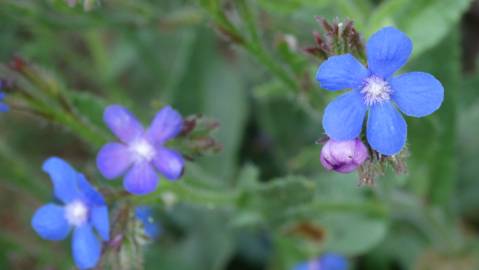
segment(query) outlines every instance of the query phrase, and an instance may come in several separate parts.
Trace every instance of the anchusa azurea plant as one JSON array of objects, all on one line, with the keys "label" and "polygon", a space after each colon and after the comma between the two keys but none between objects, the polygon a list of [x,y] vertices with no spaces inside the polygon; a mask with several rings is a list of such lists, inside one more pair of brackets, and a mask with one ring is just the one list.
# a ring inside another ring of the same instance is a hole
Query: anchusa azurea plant
[{"label": "anchusa azurea plant", "polygon": [[[396,76],[392,76],[395,72],[405,65],[412,52],[413,46],[411,40],[403,33],[394,27],[385,27],[372,35],[366,45],[367,68],[355,57],[349,53],[331,56],[318,67],[316,78],[322,88],[331,91],[350,89],[347,93],[341,95],[335,99],[325,108],[322,123],[326,135],[336,142],[356,140],[361,137],[364,119],[367,114],[367,119],[365,136],[374,157],[381,162],[381,156],[392,157],[393,163],[404,162],[396,158],[406,144],[407,132],[407,124],[400,112],[410,117],[422,117],[431,114],[440,107],[444,98],[444,90],[442,85],[433,75],[422,72],[409,72]],[[332,168],[331,164],[325,161],[325,153],[332,152],[331,145],[327,143],[323,149],[321,157],[322,164],[328,169]],[[360,182],[369,182],[373,181],[363,175]],[[341,152],[345,144],[338,144],[337,152]],[[366,168],[365,173],[371,175]]]},{"label": "anchusa azurea plant", "polygon": [[157,171],[170,180],[175,180],[179,178],[183,172],[184,160],[181,154],[174,150],[169,149],[165,147],[165,143],[179,134],[183,125],[183,120],[180,114],[169,106],[165,107],[157,113],[149,128],[145,130],[140,122],[126,109],[118,105],[111,105],[105,109],[104,120],[110,129],[118,138],[121,142],[111,142],[102,147],[97,156],[97,164],[98,168],[105,178],[110,179],[116,178],[126,173],[124,180],[124,188],[129,192],[135,194],[146,194],[155,190],[158,183],[158,176]]},{"label": "anchusa azurea plant", "polygon": [[393,77],[392,75],[406,63],[412,51],[412,42],[404,33],[392,27],[386,27],[375,33],[367,42],[366,49],[368,64],[367,68],[362,65],[360,61],[350,54],[332,56],[320,65],[316,75],[321,87],[327,90],[332,91],[352,89],[348,92],[338,97],[325,108],[323,119],[323,127],[328,136],[336,140],[351,140],[360,136],[365,116],[368,112],[366,135],[368,142],[372,149],[383,155],[389,156],[399,153],[406,143],[407,127],[406,122],[395,106],[405,114],[414,117],[421,117],[431,114],[440,107],[444,97],[444,89],[440,82],[431,74],[420,72],[412,72]]},{"label": "anchusa azurea plant", "polygon": [[98,236],[105,241],[109,241],[109,233],[110,229],[108,208],[102,195],[92,187],[83,174],[79,173],[66,162],[60,158],[52,157],[47,160],[43,166],[43,170],[49,174],[53,185],[54,195],[58,202],[48,203],[37,210],[34,215],[31,222],[33,229],[44,239],[54,241],[64,240],[72,230],[72,253],[76,266],[81,269],[88,269],[96,266],[100,258],[102,246]]},{"label": "anchusa azurea plant", "polygon": [[[101,128],[85,120],[73,106],[69,98],[62,91],[57,92],[48,87],[53,80],[50,74],[16,56],[9,66],[10,71],[24,80],[9,79],[8,90],[15,102],[15,110],[32,113],[45,119],[68,127],[87,142],[100,148],[96,159],[97,167],[101,175],[108,179],[113,179],[124,175],[124,188],[127,192],[113,188],[101,189],[111,204],[113,211],[109,214],[105,199],[86,179],[84,175],[77,172],[66,162],[58,158],[49,158],[42,167],[50,176],[53,184],[56,201],[39,208],[32,218],[33,229],[44,239],[55,241],[64,240],[72,231],[72,251],[75,264],[79,269],[90,269],[98,266],[104,255],[106,264],[112,264],[110,253],[114,253],[115,263],[124,264],[124,258],[135,256],[124,253],[131,249],[123,246],[130,244],[143,245],[149,241],[136,242],[138,230],[131,230],[133,224],[142,224],[141,235],[155,240],[161,232],[161,224],[152,219],[152,211],[147,205],[135,209],[130,195],[145,195],[154,191],[157,186],[160,174],[170,180],[178,180],[182,175],[185,167],[184,152],[189,160],[194,160],[197,156],[218,151],[222,147],[211,135],[218,127],[218,122],[200,115],[187,116],[186,120],[170,106],[163,107],[155,116],[150,126],[146,128],[126,109],[119,105],[109,105],[104,110],[104,122],[119,141],[104,144],[110,136],[107,132],[98,132]],[[170,146],[178,150],[171,149],[165,145],[177,137],[181,137]],[[39,84],[38,88],[27,89],[26,83]],[[1,92],[0,108],[9,108],[3,102],[3,92]],[[113,240],[109,241],[111,229]],[[110,229],[110,214],[113,225]]]},{"label": "anchusa azurea plant", "polygon": [[[48,173],[53,184],[55,201],[40,207],[33,216],[31,224],[35,232],[43,239],[54,241],[65,240],[70,233],[74,264],[81,269],[100,268],[110,260],[110,252],[117,256],[116,264],[127,262],[134,264],[142,245],[164,233],[160,223],[153,218],[152,203],[159,208],[169,209],[178,203],[196,203],[208,210],[226,207],[225,215],[242,211],[230,225],[281,223],[283,214],[289,215],[283,220],[293,223],[306,218],[311,209],[346,209],[370,211],[382,217],[384,209],[358,201],[358,205],[336,204],[323,198],[316,200],[316,186],[311,180],[301,176],[273,181],[262,181],[255,166],[230,174],[242,179],[222,190],[214,190],[218,185],[195,180],[209,174],[193,165],[180,183],[164,182],[160,185],[160,177],[173,181],[183,177],[187,160],[193,160],[194,156],[222,149],[210,134],[219,124],[200,115],[185,117],[168,105],[161,108],[154,116],[149,126],[144,126],[126,107],[98,102],[95,112],[103,112],[103,121],[109,130],[103,128],[101,113],[94,115],[76,106],[88,99],[83,96],[72,98],[51,82],[51,77],[42,81],[47,76],[18,58],[12,67],[21,79],[14,83],[15,91],[7,92],[11,108],[31,112],[50,121],[67,127],[89,144],[96,155],[96,166],[87,167],[93,178],[92,168],[99,170],[98,176],[110,180],[122,178],[123,187],[117,187],[113,182],[103,181],[100,192],[90,184],[84,175],[78,172],[64,160],[54,157],[44,163],[43,170]],[[326,38],[315,32],[316,46],[306,50],[323,60],[316,72],[316,78],[322,88],[329,91],[350,90],[325,106],[322,123],[326,136],[320,155],[320,162],[326,170],[342,173],[359,172],[362,183],[369,183],[377,176],[375,170],[388,162],[402,172],[406,151],[407,126],[403,116],[422,117],[431,114],[440,107],[444,97],[443,85],[432,75],[421,71],[392,76],[405,65],[412,52],[412,42],[404,33],[392,27],[386,27],[373,34],[365,46],[351,21],[331,24],[320,18],[320,22],[327,33]],[[296,265],[293,270],[348,270],[348,260],[339,254],[327,253],[318,258]],[[323,239],[323,224],[305,224],[293,233],[320,243]],[[8,110],[4,97],[0,80],[0,111]],[[221,31],[230,31],[230,38],[242,33],[234,31],[235,24],[227,25]],[[81,2],[91,4],[97,1],[67,1],[72,7]],[[283,66],[266,61],[277,72]],[[249,46],[251,52],[258,52],[259,47]],[[38,93],[30,85],[40,84]],[[288,73],[278,73],[288,81]],[[199,176],[190,177],[195,169]],[[118,139],[113,142],[110,132]],[[311,84],[315,80],[306,76]],[[260,51],[261,58],[268,57]],[[236,39],[246,43],[248,39]],[[288,267],[293,265],[289,260]]]}]

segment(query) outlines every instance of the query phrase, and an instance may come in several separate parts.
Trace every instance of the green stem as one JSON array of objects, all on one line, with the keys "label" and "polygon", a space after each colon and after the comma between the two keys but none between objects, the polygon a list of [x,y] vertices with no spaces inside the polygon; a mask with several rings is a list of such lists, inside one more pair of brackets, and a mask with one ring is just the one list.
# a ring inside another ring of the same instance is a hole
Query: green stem
[{"label": "green stem", "polygon": [[262,43],[255,18],[255,17],[247,2],[247,0],[237,0],[236,2],[239,12],[244,20],[246,25],[247,30],[249,33],[251,37],[251,42],[256,44],[261,45]]},{"label": "green stem", "polygon": [[239,192],[231,190],[214,190],[194,187],[189,184],[187,179],[183,179],[177,182],[162,181],[157,192],[149,196],[140,197],[136,196],[132,198],[135,204],[146,204],[158,202],[158,200],[165,200],[167,194],[173,194],[175,200],[211,208],[216,208],[231,207],[235,205],[239,197]]},{"label": "green stem", "polygon": [[266,67],[287,86],[289,90],[296,93],[300,88],[296,80],[279,64],[275,60],[262,45],[261,42],[258,31],[256,30],[257,26],[250,10],[245,1],[241,0],[238,4],[242,11],[241,13],[247,25],[247,29],[253,40],[248,40],[234,24],[229,20],[221,9],[215,6],[214,8],[204,5],[205,9],[209,12],[215,22],[218,26],[236,39],[238,45],[244,47],[244,49],[256,58],[261,63]]},{"label": "green stem", "polygon": [[325,212],[335,212],[333,213],[342,212],[361,213],[377,217],[385,217],[388,213],[388,209],[383,205],[376,202],[364,202],[360,203],[354,202],[336,202],[317,200],[313,200],[310,204],[306,204],[300,207],[291,208],[286,214],[290,216],[300,216],[306,214],[310,214],[312,211],[324,213]]},{"label": "green stem", "polygon": [[60,111],[40,102],[35,102],[33,101],[28,103],[32,108],[43,116],[52,121],[63,125],[68,128],[78,136],[87,142],[91,144],[96,148],[98,148],[105,144],[108,138],[99,135],[99,133],[95,131],[94,127],[92,127],[83,122],[70,112]]}]

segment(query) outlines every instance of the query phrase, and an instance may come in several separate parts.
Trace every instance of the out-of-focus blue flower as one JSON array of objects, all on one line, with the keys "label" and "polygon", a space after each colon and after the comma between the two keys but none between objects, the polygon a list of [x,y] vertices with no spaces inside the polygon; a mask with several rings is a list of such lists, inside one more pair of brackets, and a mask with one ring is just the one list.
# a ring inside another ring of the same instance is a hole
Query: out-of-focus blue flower
[{"label": "out-of-focus blue flower", "polygon": [[368,110],[367,131],[367,138],[370,145],[373,149],[384,155],[394,155],[402,149],[406,141],[407,133],[407,126],[404,119],[396,107],[408,116],[421,117],[431,114],[439,108],[444,98],[444,89],[440,82],[431,74],[420,72],[414,72],[406,73],[396,77],[392,77],[393,73],[402,67],[407,61],[412,51],[412,42],[404,33],[392,27],[386,27],[373,34],[368,41],[366,48],[368,64],[367,69],[355,58],[350,54],[333,56],[321,64],[317,72],[316,77],[322,88],[332,91],[350,88],[352,90],[338,97],[326,107],[323,118],[323,128],[328,136],[338,141],[349,140],[359,137],[365,116]]},{"label": "out-of-focus blue flower", "polygon": [[106,108],[104,115],[104,120],[113,133],[120,139],[120,143],[114,142],[106,144],[99,152],[97,158],[97,167],[105,178],[109,179],[113,179],[122,175],[126,172],[124,179],[124,187],[128,192],[139,195],[150,193],[156,189],[158,182],[158,176],[155,169],[168,179],[175,180],[182,176],[184,161],[180,153],[163,146],[165,142],[175,137],[180,133],[183,124],[183,120],[180,114],[169,106],[165,107],[157,113],[152,123],[149,128],[145,130],[140,122],[126,109],[118,105],[112,105]]},{"label": "out-of-focus blue flower", "polygon": [[348,262],[346,258],[340,255],[332,253],[326,253],[319,258],[306,262],[296,265],[292,270],[348,270]]},{"label": "out-of-focus blue flower", "polygon": [[0,112],[7,112],[9,109],[8,105],[2,102],[5,96],[5,93],[1,91],[1,90],[3,87],[3,82],[0,80]]},{"label": "out-of-focus blue flower", "polygon": [[153,218],[153,212],[151,208],[147,206],[139,206],[135,208],[135,214],[136,218],[142,222],[146,236],[147,236],[152,239],[156,239],[161,233],[161,224]]},{"label": "out-of-focus blue flower", "polygon": [[54,196],[61,204],[50,203],[43,206],[36,211],[31,222],[33,228],[42,239],[55,241],[64,240],[68,235],[70,231],[73,231],[72,245],[72,251],[74,260],[77,267],[81,269],[87,269],[95,267],[99,260],[101,252],[101,243],[98,239],[96,233],[106,242],[109,238],[109,219],[107,206],[102,195],[93,188],[84,176],[73,169],[68,163],[61,159],[56,157],[51,157],[43,165],[43,170],[49,174],[53,184]]}]

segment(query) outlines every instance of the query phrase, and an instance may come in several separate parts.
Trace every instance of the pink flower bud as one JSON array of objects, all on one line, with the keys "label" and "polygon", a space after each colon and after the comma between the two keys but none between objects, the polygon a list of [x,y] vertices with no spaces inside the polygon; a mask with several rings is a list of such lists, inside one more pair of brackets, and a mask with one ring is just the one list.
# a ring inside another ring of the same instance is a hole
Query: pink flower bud
[{"label": "pink flower bud", "polygon": [[330,139],[325,143],[321,151],[320,160],[324,168],[328,170],[333,170],[340,173],[349,173],[357,169],[368,157],[368,151],[366,147],[360,139],[357,138],[353,140],[343,141],[337,141]]}]

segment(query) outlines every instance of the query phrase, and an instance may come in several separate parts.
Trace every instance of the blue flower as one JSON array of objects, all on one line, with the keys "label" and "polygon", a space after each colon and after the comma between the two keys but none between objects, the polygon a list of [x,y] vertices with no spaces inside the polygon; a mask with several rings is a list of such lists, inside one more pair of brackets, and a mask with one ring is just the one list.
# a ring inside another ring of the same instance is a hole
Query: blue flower
[{"label": "blue flower", "polygon": [[135,214],[136,218],[142,222],[146,236],[147,236],[152,239],[156,239],[161,233],[161,226],[159,222],[154,220],[153,215],[153,213],[151,207],[145,206],[139,206],[135,208]]},{"label": "blue flower", "polygon": [[178,179],[182,174],[184,165],[184,161],[180,153],[164,147],[165,142],[177,136],[180,132],[182,128],[183,122],[181,115],[169,106],[165,107],[157,113],[150,127],[146,131],[139,121],[126,109],[118,105],[112,105],[106,108],[104,115],[104,120],[114,134],[120,139],[121,143],[114,142],[106,144],[99,152],[97,158],[97,167],[105,178],[110,179],[116,178],[122,175],[126,172],[124,179],[124,188],[131,193],[139,195],[149,193],[156,189],[158,182],[158,175],[154,168],[168,179],[173,180]]},{"label": "blue flower", "polygon": [[34,215],[31,222],[33,228],[41,238],[48,240],[57,241],[65,239],[73,229],[72,248],[73,257],[77,267],[81,269],[87,269],[95,267],[99,260],[101,252],[101,243],[94,232],[94,228],[101,238],[106,241],[109,240],[109,224],[108,209],[102,195],[91,186],[83,174],[77,172],[65,161],[56,157],[51,157],[43,164],[43,170],[49,174],[53,184],[55,198],[58,199],[60,204],[54,203],[47,204],[38,209]]},{"label": "blue flower", "polygon": [[348,262],[346,258],[340,255],[332,253],[326,253],[319,258],[303,263],[296,265],[293,270],[348,270]]},{"label": "blue flower", "polygon": [[394,155],[402,149],[406,141],[407,131],[406,122],[396,107],[408,116],[421,117],[431,114],[439,108],[444,98],[444,89],[440,82],[431,74],[420,72],[412,72],[393,77],[393,73],[402,67],[407,61],[412,51],[412,42],[404,33],[392,27],[386,27],[373,34],[368,41],[366,48],[368,68],[366,68],[350,54],[333,56],[321,64],[317,72],[316,77],[322,88],[332,91],[348,88],[352,90],[338,97],[326,107],[323,118],[323,127],[327,135],[336,140],[352,140],[360,135],[364,119],[368,110],[367,130],[366,134],[368,142],[373,149],[384,155]]},{"label": "blue flower", "polygon": [[[6,104],[2,102],[5,96],[5,93],[1,91],[0,92],[0,112],[7,112],[9,109],[8,105],[6,105]],[[3,87],[3,83],[0,79],[0,91]]]}]

